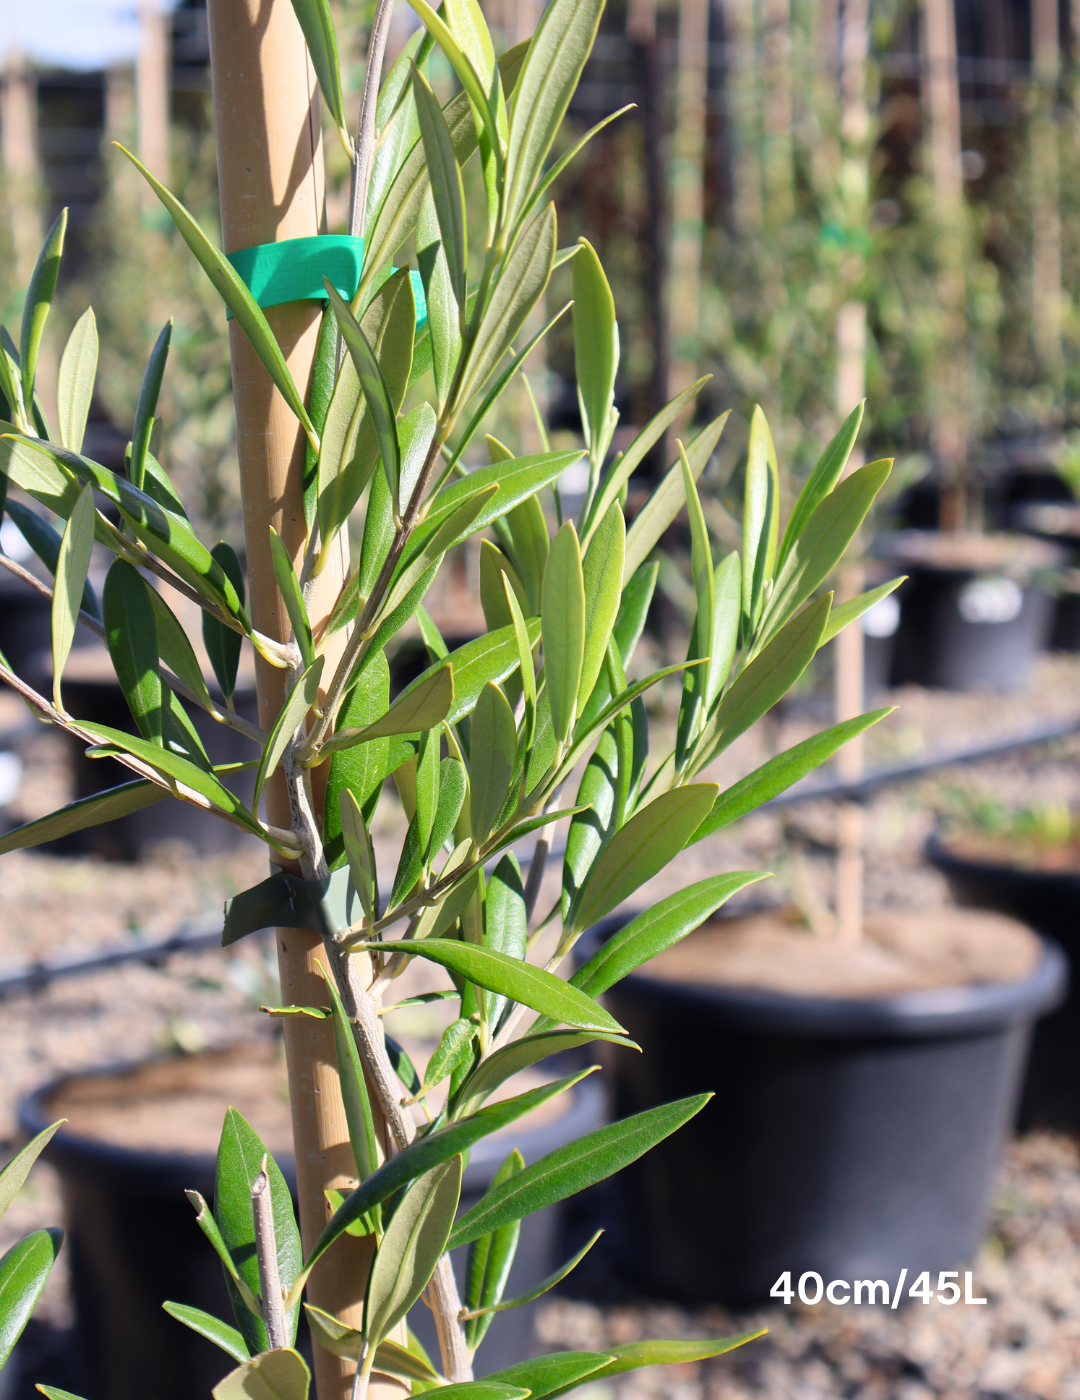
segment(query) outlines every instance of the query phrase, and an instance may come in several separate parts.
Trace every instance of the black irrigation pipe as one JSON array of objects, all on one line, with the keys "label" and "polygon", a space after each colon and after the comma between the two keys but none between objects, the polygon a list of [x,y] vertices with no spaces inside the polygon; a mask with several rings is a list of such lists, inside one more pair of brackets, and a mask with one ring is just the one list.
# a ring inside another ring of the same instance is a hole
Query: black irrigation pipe
[{"label": "black irrigation pipe", "polygon": [[174,955],[185,952],[199,952],[220,946],[222,934],[221,925],[193,927],[184,926],[169,936],[158,940],[134,941],[127,944],[110,946],[85,954],[38,961],[0,970],[0,1000],[19,993],[41,991],[58,979],[96,972],[130,963],[142,963],[157,967]]},{"label": "black irrigation pipe", "polygon": [[[1030,746],[1040,745],[1080,732],[1080,715],[1065,721],[1055,721],[969,747],[945,748],[914,762],[878,769],[855,781],[835,781],[805,785],[800,784],[763,805],[759,811],[777,810],[810,801],[866,801],[882,788],[909,782],[937,769],[984,760]],[[205,951],[220,946],[221,926],[216,924],[192,927],[184,926],[168,937],[107,947],[88,954],[38,961],[0,971],[0,1001],[17,994],[39,992],[59,979],[92,973],[136,962],[158,967],[176,954]],[[553,850],[553,857],[563,854],[558,850]]]},{"label": "black irrigation pipe", "polygon": [[985,760],[1030,746],[1040,745],[1080,732],[1080,714],[1064,721],[1057,720],[975,745],[941,749],[913,762],[877,769],[856,780],[840,780],[798,785],[763,804],[759,811],[777,810],[810,801],[833,801],[864,802],[882,788],[912,781],[938,769]]}]

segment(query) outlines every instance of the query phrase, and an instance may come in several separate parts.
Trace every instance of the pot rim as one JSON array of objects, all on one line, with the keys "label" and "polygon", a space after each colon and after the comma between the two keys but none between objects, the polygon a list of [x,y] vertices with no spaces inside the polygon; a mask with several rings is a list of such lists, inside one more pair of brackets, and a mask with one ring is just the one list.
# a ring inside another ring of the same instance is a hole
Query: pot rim
[{"label": "pot rim", "polygon": [[937,834],[929,836],[924,847],[925,856],[929,863],[946,873],[952,870],[958,873],[1001,879],[1006,878],[1037,883],[1047,888],[1075,891],[1080,896],[1080,872],[1052,871],[1024,868],[1007,863],[988,860],[978,860],[956,854]]},{"label": "pot rim", "polygon": [[[713,1011],[732,1029],[840,1040],[859,1037],[887,1040],[945,1039],[999,1032],[1017,1023],[1030,1022],[1061,1005],[1067,996],[1070,963],[1057,942],[1038,934],[1042,954],[1032,974],[1019,981],[972,984],[904,992],[886,996],[859,998],[812,996],[756,988],[670,982],[632,973],[614,984],[636,1001],[650,1001],[699,1013]],[[582,960],[640,911],[602,921],[582,939]]]},{"label": "pot rim", "polygon": [[[178,1189],[213,1190],[217,1154],[129,1148],[60,1128],[44,1150],[43,1157],[57,1167],[74,1166],[99,1174],[122,1174],[126,1178],[154,1174],[167,1195]],[[556,1119],[515,1135],[484,1139],[473,1146],[462,1179],[462,1192],[485,1190],[510,1151],[516,1146],[529,1164],[602,1124],[607,1100],[598,1076],[590,1075],[569,1089],[569,1110]],[[56,1120],[48,1108],[48,1099],[68,1084],[89,1078],[123,1074],[177,1057],[165,1054],[98,1065],[56,1077],[23,1097],[18,1103],[17,1119],[20,1130],[30,1139]],[[294,1157],[291,1151],[275,1158],[292,1191],[296,1190]],[[255,1039],[216,1045],[198,1053],[205,1056],[262,1043]],[[182,1178],[186,1186],[174,1186]]]}]

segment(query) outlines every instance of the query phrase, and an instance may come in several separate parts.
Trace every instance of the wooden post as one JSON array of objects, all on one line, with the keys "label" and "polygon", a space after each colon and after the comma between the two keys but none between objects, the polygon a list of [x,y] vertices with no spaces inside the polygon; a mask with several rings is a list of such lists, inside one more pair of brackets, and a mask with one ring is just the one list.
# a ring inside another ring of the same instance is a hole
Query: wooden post
[{"label": "wooden post", "polygon": [[791,79],[791,0],[764,0],[765,28],[763,40],[765,74],[763,160],[762,158],[766,227],[779,228],[789,220],[793,212],[794,189],[793,146],[792,134],[793,114]]},{"label": "wooden post", "polygon": [[1059,67],[1058,0],[1032,0],[1031,23],[1032,71],[1035,113],[1029,127],[1030,161],[1032,184],[1032,334],[1036,355],[1044,372],[1056,379],[1062,369],[1061,317],[1062,305],[1062,229],[1059,196],[1058,128],[1055,113]]},{"label": "wooden post", "polygon": [[[136,87],[138,152],[140,161],[167,185],[169,180],[169,46],[165,15],[160,0],[140,0],[138,9],[139,41],[136,64]],[[156,207],[156,199],[151,189],[143,182],[147,207]]]},{"label": "wooden post", "polygon": [[[847,943],[859,943],[863,930],[864,828],[862,807],[856,803],[840,803],[837,816],[836,937]],[[845,418],[865,395],[866,306],[862,301],[850,300],[841,306],[837,327],[837,410]],[[858,620],[837,634],[835,657],[835,723],[841,723],[864,713],[864,637]],[[837,775],[844,780],[857,780],[863,772],[863,744],[860,736],[842,747],[837,754]],[[864,569],[857,563],[843,569],[837,589],[837,604],[854,597],[864,590]],[[847,474],[862,465],[862,452],[856,448],[848,462]]]},{"label": "wooden post", "polygon": [[43,232],[38,205],[36,119],[36,83],[19,49],[13,46],[4,57],[2,79],[0,86],[0,132],[4,168],[7,176],[15,260],[15,287],[24,290],[29,283],[40,248]]},{"label": "wooden post", "polygon": [[[665,399],[672,397],[693,382],[697,372],[704,201],[705,132],[708,59],[709,0],[680,0],[679,17],[676,113],[672,144],[671,182],[672,220],[670,263],[669,330],[671,365]],[[688,421],[692,407],[682,416]]]},{"label": "wooden post", "polygon": [[920,16],[923,73],[922,90],[924,109],[930,128],[929,167],[935,198],[938,233],[938,291],[945,321],[939,359],[934,368],[936,389],[931,428],[931,447],[943,474],[941,526],[958,531],[966,525],[966,485],[962,476],[967,453],[967,418],[965,406],[965,293],[960,104],[953,0],[922,0]]},{"label": "wooden post", "polygon": [[[208,17],[224,250],[321,233],[323,216],[323,166],[316,82],[290,0],[209,0]],[[290,626],[271,566],[269,525],[277,529],[299,567],[305,541],[302,489],[304,439],[294,416],[273,386],[236,321],[230,323],[233,380],[251,611],[254,625],[272,637],[285,640]],[[330,1023],[299,1018],[284,1025],[294,1132],[301,1235],[308,1249],[330,1215],[324,1189],[343,1188],[355,1180]],[[311,1301],[354,1327],[360,1327],[371,1241],[344,1235],[314,1271],[307,1291]],[[271,308],[265,313],[299,387],[307,389],[322,309],[317,302],[302,302]],[[277,930],[281,991],[287,1003],[323,1004],[326,990],[316,970],[319,938],[296,930]],[[315,1346],[315,1371],[319,1400],[347,1400],[354,1367]],[[287,676],[256,660],[260,722],[267,728],[283,702]],[[343,580],[347,559],[343,551],[324,571],[325,583],[310,608],[315,625],[325,617]],[[266,789],[266,815],[273,824],[292,824],[281,774]],[[339,656],[331,648],[326,667],[329,674]]]}]

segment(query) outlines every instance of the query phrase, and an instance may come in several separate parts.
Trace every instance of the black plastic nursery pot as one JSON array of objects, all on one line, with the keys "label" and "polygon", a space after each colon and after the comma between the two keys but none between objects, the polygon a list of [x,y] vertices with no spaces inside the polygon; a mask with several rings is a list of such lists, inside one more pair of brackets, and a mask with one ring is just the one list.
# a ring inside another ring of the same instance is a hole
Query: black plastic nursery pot
[{"label": "black plastic nursery pot", "polygon": [[[229,1102],[245,1112],[243,1079],[279,1065],[278,1041],[269,1039],[196,1054],[92,1071],[53,1082],[21,1102],[19,1124],[28,1137],[65,1114],[74,1121],[55,1135],[43,1155],[58,1170],[64,1207],[66,1240],[80,1340],[89,1370],[79,1390],[90,1400],[185,1400],[205,1395],[234,1365],[225,1354],[162,1311],[166,1299],[192,1305],[231,1322],[232,1314],[219,1261],[199,1228],[184,1192],[194,1189],[213,1201],[215,1164],[210,1152],[146,1151],[78,1130],[78,1120],[85,1111],[153,1093],[155,1113],[175,1111],[197,1121],[201,1140],[218,1131]],[[476,1145],[463,1178],[462,1211],[480,1197],[514,1145],[531,1162],[602,1124],[603,1100],[599,1087],[587,1080],[568,1095],[568,1111],[553,1121]],[[528,1291],[554,1269],[558,1213],[556,1207],[525,1218],[506,1297]],[[496,1369],[534,1353],[534,1306],[498,1314],[479,1355],[483,1370]],[[255,1110],[250,1116],[295,1191],[287,1102],[282,1095],[268,1128]],[[418,1305],[409,1321],[436,1358],[438,1349],[430,1312]],[[311,1346],[302,1320],[301,1349]],[[465,1259],[454,1259],[459,1276]]]},{"label": "black plastic nursery pot", "polygon": [[935,838],[926,847],[928,861],[946,876],[954,899],[961,905],[991,909],[1011,915],[1060,943],[1073,972],[1069,995],[1060,1007],[1037,1023],[1019,1104],[1018,1123],[1023,1130],[1040,1125],[1080,1134],[1080,994],[1075,973],[1080,964],[1080,871],[1071,872],[1028,869],[967,857],[953,851]]},{"label": "black plastic nursery pot", "polygon": [[[109,859],[136,861],[160,843],[179,841],[198,855],[211,855],[235,847],[245,836],[240,829],[223,822],[207,822],[203,811],[178,799],[166,798],[133,814],[88,828],[62,840],[63,853],[92,854]],[[97,675],[88,650],[82,666],[70,666],[71,675],[65,675],[64,696],[70,712],[77,718],[133,733],[137,732],[121,687],[112,675]],[[188,705],[187,710],[212,764],[241,763],[258,757],[257,746],[235,730],[214,720],[199,707]],[[75,797],[87,797],[133,778],[132,772],[114,760],[87,758],[85,742],[68,735]],[[226,779],[226,785],[244,801],[250,801],[254,788],[254,773],[246,770]],[[241,717],[257,723],[257,704],[254,690],[238,692],[234,703]]]},{"label": "black plastic nursery pot", "polygon": [[1050,640],[1055,601],[1045,587],[1045,576],[1064,562],[1064,552],[1054,544],[1024,536],[954,537],[931,531],[907,531],[883,541],[879,550],[895,570],[909,575],[899,592],[901,611],[893,664],[893,682],[954,690],[983,688],[1006,694],[1026,689],[1035,660]]},{"label": "black plastic nursery pot", "polygon": [[743,1306],[765,1302],[781,1274],[814,1271],[825,1280],[883,1279],[894,1289],[903,1268],[910,1283],[923,1271],[955,1268],[973,1256],[982,1238],[995,1166],[1013,1117],[1032,1022],[1060,999],[1066,976],[1065,956],[1045,941],[1036,970],[1022,982],[952,987],[877,998],[830,998],[628,976],[606,995],[606,1004],[644,1053],[607,1056],[616,1118],[708,1089],[716,1096],[697,1117],[623,1172],[627,1222],[632,1222],[634,1253],[625,1262],[645,1292],[680,1300]]}]

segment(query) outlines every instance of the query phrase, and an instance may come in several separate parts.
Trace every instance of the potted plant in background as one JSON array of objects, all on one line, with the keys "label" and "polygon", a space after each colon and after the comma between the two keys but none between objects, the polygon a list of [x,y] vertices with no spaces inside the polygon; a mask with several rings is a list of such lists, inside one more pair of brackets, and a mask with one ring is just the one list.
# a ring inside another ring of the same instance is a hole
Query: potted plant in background
[{"label": "potted plant in background", "polygon": [[[953,895],[960,905],[999,910],[1058,940],[1074,967],[1080,951],[1080,831],[1077,815],[1061,800],[1015,810],[995,799],[957,791],[946,805],[938,831],[927,844],[927,858],[947,879]],[[1080,1074],[1077,1069],[1080,1031],[1077,996],[1073,990],[1064,1004],[1037,1027],[1020,1105],[1021,1126],[1043,1125],[1074,1132],[1080,1124]]]},{"label": "potted plant in background", "polygon": [[[456,1222],[464,1153],[575,1086],[587,1069],[496,1099],[512,1077],[562,1050],[626,1033],[596,997],[701,922],[758,873],[716,874],[658,903],[597,952],[569,985],[555,974],[579,939],[694,840],[798,780],[885,714],[861,715],[810,739],[724,792],[699,772],[783,696],[822,644],[879,598],[881,589],[834,609],[824,585],[889,469],[878,462],[839,483],[850,429],[812,478],[779,540],[777,467],[763,419],[756,421],[742,552],[713,564],[695,483],[723,428],[723,416],[698,431],[626,529],[621,502],[633,470],[702,386],[690,385],[608,463],[619,340],[612,297],[597,256],[585,242],[559,253],[550,186],[573,153],[543,168],[600,20],[599,0],[553,0],[532,39],[496,59],[481,12],[470,0],[447,0],[443,15],[411,0],[424,25],[376,91],[391,4],[376,12],[356,142],[345,122],[332,21],[323,3],[209,6],[225,253],[148,170],[143,172],[230,311],[246,553],[200,541],[150,443],[169,350],[168,326],[154,347],[139,395],[126,474],[113,473],[80,452],[97,362],[89,336],[69,340],[55,430],[34,396],[35,368],[62,251],[63,221],[50,232],[27,296],[19,347],[5,341],[0,380],[9,418],[0,437],[2,477],[62,529],[52,593],[53,696],[42,695],[0,660],[0,673],[38,715],[133,772],[132,780],[5,835],[0,850],[30,846],[175,796],[267,844],[273,874],[229,905],[225,940],[276,927],[300,1225],[281,1173],[246,1119],[228,1113],[217,1157],[213,1208],[196,1196],[196,1217],[222,1262],[237,1327],[187,1306],[171,1313],[225,1353],[219,1400],[264,1387],[290,1400],[307,1395],[310,1375],[294,1344],[304,1301],[320,1397],[360,1396],[386,1376],[420,1389],[444,1379],[461,1400],[526,1400],[646,1363],[715,1355],[744,1338],[535,1357],[474,1383],[473,1357],[502,1298],[520,1221],[634,1160],[705,1107],[707,1093],[603,1127],[527,1165],[512,1151],[484,1196]],[[474,440],[530,348],[514,343],[558,265],[570,260],[585,450],[520,456],[489,439],[487,466],[473,460]],[[690,513],[697,622],[687,663],[627,682],[656,575],[648,555],[684,504]],[[450,653],[420,607],[447,551],[487,528],[480,585],[488,632]],[[449,974],[436,994],[454,1014],[421,1076],[396,1052],[382,1028],[398,976],[417,959]],[[66,704],[64,670],[79,620],[104,641],[139,734],[73,717]],[[310,120],[309,62],[354,168],[350,234],[332,240],[319,233],[321,150]],[[673,672],[683,677],[680,722],[672,754],[651,764],[643,694]],[[232,790],[237,766],[212,764],[190,716],[194,708],[251,741],[252,802]],[[392,775],[408,822],[389,890],[380,881],[369,831]],[[385,646],[415,615],[434,659],[391,703]],[[571,818],[562,894],[550,914],[538,907],[552,824]],[[258,734],[227,703],[245,643],[257,653]],[[225,703],[215,702],[173,602],[194,603]],[[558,476],[586,454],[590,481],[576,521],[559,520]],[[424,1292],[435,1316],[441,1360],[427,1360],[404,1325]],[[437,43],[463,90],[441,104],[423,72]],[[391,261],[414,238],[427,319],[418,318],[414,274]],[[484,187],[470,253],[462,179]],[[99,602],[85,591],[93,550],[111,557]],[[461,1294],[446,1250],[470,1245]],[[445,1082],[449,1098],[421,1120],[417,1110]],[[528,836],[535,842],[525,872],[511,849]],[[362,540],[355,568],[347,560],[352,519]],[[142,1390],[167,1385],[159,1357]],[[539,495],[553,488],[554,535]],[[584,762],[576,800],[564,790]]]}]

